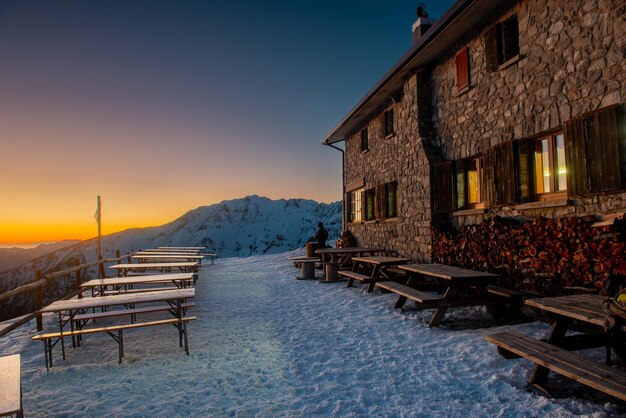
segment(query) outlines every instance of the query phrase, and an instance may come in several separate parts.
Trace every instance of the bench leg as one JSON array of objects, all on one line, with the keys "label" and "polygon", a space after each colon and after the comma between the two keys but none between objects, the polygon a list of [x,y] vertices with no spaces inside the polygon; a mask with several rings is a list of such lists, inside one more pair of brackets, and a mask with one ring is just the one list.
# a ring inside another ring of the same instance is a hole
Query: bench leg
[{"label": "bench leg", "polygon": [[347,287],[352,287],[353,285],[354,280],[353,278],[349,278],[348,281],[346,288]]},{"label": "bench leg", "polygon": [[403,296],[399,296],[398,300],[395,305],[394,308],[397,309],[402,309],[405,304],[407,300],[407,297]]},{"label": "bench leg", "polygon": [[121,364],[124,356],[123,343],[123,330],[119,330],[118,333],[118,364]]},{"label": "bench leg", "polygon": [[375,281],[373,281],[369,283],[367,289],[367,293],[372,293],[375,287]]},{"label": "bench leg", "polygon": [[44,356],[46,368],[47,371],[49,371],[50,367],[50,363],[48,351],[48,342],[47,340],[43,340],[44,350]]},{"label": "bench leg", "polygon": [[189,355],[188,338],[187,330],[187,326],[186,322],[184,322],[181,324],[183,328],[184,341],[185,351],[187,355]]}]

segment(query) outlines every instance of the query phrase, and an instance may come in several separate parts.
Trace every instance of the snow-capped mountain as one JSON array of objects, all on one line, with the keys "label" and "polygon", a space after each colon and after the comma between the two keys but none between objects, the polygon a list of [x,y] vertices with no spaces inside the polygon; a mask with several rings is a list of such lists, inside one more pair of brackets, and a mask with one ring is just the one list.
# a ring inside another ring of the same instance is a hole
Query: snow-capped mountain
[{"label": "snow-capped mountain", "polygon": [[[252,255],[286,252],[303,246],[311,239],[319,221],[323,222],[329,233],[329,242],[337,238],[341,231],[341,202],[326,204],[304,199],[274,200],[253,195],[191,210],[176,220],[158,227],[134,228],[102,237],[103,255],[107,259],[115,256],[116,249],[123,254],[143,249],[161,246],[206,246],[205,252],[217,253],[221,257],[246,257]],[[44,273],[56,271],[72,266],[76,259],[82,263],[97,260],[97,239],[90,239],[36,258],[19,267],[0,273],[0,292],[4,292],[23,284],[33,281],[35,269]]]}]

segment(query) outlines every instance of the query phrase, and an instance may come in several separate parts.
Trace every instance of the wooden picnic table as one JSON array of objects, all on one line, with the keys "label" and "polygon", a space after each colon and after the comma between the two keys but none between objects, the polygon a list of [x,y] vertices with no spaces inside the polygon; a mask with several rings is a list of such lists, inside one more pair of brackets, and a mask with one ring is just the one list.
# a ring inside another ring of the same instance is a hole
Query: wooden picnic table
[{"label": "wooden picnic table", "polygon": [[315,251],[315,254],[320,255],[322,263],[326,264],[331,262],[338,263],[338,268],[340,269],[350,264],[353,256],[373,256],[386,250],[382,248],[352,247],[345,247],[341,248],[329,248],[319,249]]},{"label": "wooden picnic table", "polygon": [[175,247],[177,246],[171,247],[165,246],[161,246],[157,248],[160,250],[164,249],[167,250],[183,250],[198,251],[200,252],[206,249],[206,247],[189,247],[181,246]]},{"label": "wooden picnic table", "polygon": [[168,249],[164,248],[160,249],[156,248],[158,249],[146,249],[138,251],[138,253],[170,253],[191,254],[198,254],[202,253],[203,250],[196,250],[174,249]]},{"label": "wooden picnic table", "polygon": [[[623,324],[608,334],[604,329],[604,319],[606,315],[603,307],[606,297],[594,294],[583,294],[579,295],[531,299],[525,301],[526,305],[536,308],[546,313],[552,324],[551,332],[546,341],[551,344],[570,350],[579,350],[596,347],[607,347],[606,354],[606,361],[609,365],[611,361],[611,348],[624,364],[626,364],[626,325]],[[540,385],[547,379],[548,371],[545,367],[535,366],[528,383]],[[570,331],[574,320],[591,325],[597,332],[583,332],[566,336],[566,332]]]},{"label": "wooden picnic table", "polygon": [[185,255],[159,254],[136,254],[132,256],[131,255],[131,259],[136,259],[140,263],[157,262],[170,261],[174,262],[179,261],[185,261],[190,262],[197,261],[200,265],[204,255],[193,255],[189,254]]},{"label": "wooden picnic table", "polygon": [[[405,285],[409,286],[419,276],[432,279],[443,291],[443,295],[429,295],[414,291],[416,297],[412,298],[421,307],[435,309],[434,313],[428,326],[437,326],[443,319],[449,307],[479,306],[483,305],[489,308],[493,301],[486,287],[495,281],[500,275],[440,264],[408,264],[398,266],[398,268],[407,271],[410,275]],[[401,295],[398,303],[403,305],[407,298]]]},{"label": "wooden picnic table", "polygon": [[[373,291],[376,282],[390,280],[390,277],[386,271],[388,267],[397,266],[411,262],[411,258],[400,257],[378,256],[367,256],[363,257],[352,257],[353,265],[352,271],[339,271],[339,275],[348,278],[347,287],[351,287],[355,279],[364,284],[368,284],[367,292],[370,293]],[[363,270],[365,273],[358,272]]]},{"label": "wooden picnic table", "polygon": [[126,264],[116,264],[107,268],[118,270],[118,276],[122,277],[127,276],[129,272],[134,271],[143,272],[149,270],[155,270],[164,273],[169,272],[173,269],[178,269],[183,273],[187,273],[192,272],[197,273],[198,269],[198,262],[166,262],[162,263],[148,263]]},{"label": "wooden picnic table", "polygon": [[[137,293],[125,293],[103,297],[96,297],[76,298],[56,301],[41,309],[39,313],[55,313],[58,317],[59,332],[63,333],[64,326],[69,323],[72,331],[74,330],[73,321],[74,316],[81,312],[91,309],[106,308],[114,306],[133,306],[137,304],[143,304],[157,302],[168,302],[174,311],[174,316],[180,319],[183,315],[183,310],[182,305],[186,300],[195,298],[195,288],[185,288],[183,289],[177,289]],[[53,345],[60,341],[62,349],[63,359],[65,359],[65,347],[64,338],[60,337]],[[76,345],[76,340],[72,338],[73,345]]]},{"label": "wooden picnic table", "polygon": [[115,289],[119,289],[123,287],[132,289],[133,285],[144,284],[151,284],[172,282],[179,288],[183,288],[188,287],[188,284],[193,281],[194,273],[176,273],[172,274],[164,274],[141,276],[135,276],[119,277],[100,279],[96,279],[90,280],[81,284],[81,288],[90,289],[98,288],[101,290],[95,294],[103,294],[103,291],[108,287],[112,287]]},{"label": "wooden picnic table", "polygon": [[[524,358],[532,361],[535,365],[529,376],[528,382],[552,397],[551,391],[545,386],[550,370],[554,372],[620,399],[626,402],[626,371],[610,366],[611,348],[624,363],[626,351],[626,325],[617,325],[611,330],[604,330],[604,319],[606,315],[603,308],[605,297],[593,294],[581,294],[568,296],[533,299],[526,300],[525,303],[544,312],[552,323],[552,329],[547,339],[539,339],[514,331],[494,333],[486,336],[485,340],[496,345],[499,353],[507,359]],[[595,347],[606,347],[606,365],[595,360],[571,352]],[[582,331],[571,328],[575,320],[589,328]]]}]

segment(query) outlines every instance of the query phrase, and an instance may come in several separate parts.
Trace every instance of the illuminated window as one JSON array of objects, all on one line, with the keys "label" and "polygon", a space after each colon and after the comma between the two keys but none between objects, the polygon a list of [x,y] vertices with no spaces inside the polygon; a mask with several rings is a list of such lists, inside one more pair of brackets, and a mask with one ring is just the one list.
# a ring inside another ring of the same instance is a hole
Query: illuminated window
[{"label": "illuminated window", "polygon": [[362,190],[357,190],[350,193],[350,222],[358,222],[362,221],[362,202],[361,198],[362,194]]},{"label": "illuminated window", "polygon": [[482,201],[480,190],[481,190],[480,162],[478,158],[476,158],[468,161],[467,170],[467,203],[471,205],[481,203]]},{"label": "illuminated window", "polygon": [[565,155],[564,138],[562,133],[559,133],[538,139],[534,144],[534,154],[533,158],[534,170],[534,190],[536,195],[562,192],[567,190],[566,166]]}]

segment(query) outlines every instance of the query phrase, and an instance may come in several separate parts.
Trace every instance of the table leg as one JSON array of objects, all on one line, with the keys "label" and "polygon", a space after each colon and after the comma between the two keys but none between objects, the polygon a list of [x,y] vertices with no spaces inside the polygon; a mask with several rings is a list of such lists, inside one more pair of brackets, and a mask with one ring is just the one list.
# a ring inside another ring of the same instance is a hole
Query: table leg
[{"label": "table leg", "polygon": [[[440,308],[436,309],[429,323],[429,327],[434,327],[438,326],[443,319],[448,308]],[[448,287],[443,296],[443,300],[448,299],[454,296],[455,292],[452,287]]]},{"label": "table leg", "polygon": [[[66,359],[65,354],[65,350],[64,337],[61,335],[60,340],[61,340],[62,353],[62,357],[64,361]],[[59,323],[60,331],[61,334],[63,333],[63,328],[62,313],[60,312],[58,312],[58,319]]]},{"label": "table leg", "polygon": [[367,289],[367,293],[372,293],[375,287],[375,283],[380,273],[380,269],[378,265],[375,265],[371,275],[370,278],[370,282],[368,285]]},{"label": "table leg", "polygon": [[[560,341],[565,335],[568,329],[571,320],[561,317],[554,322],[551,333],[547,340],[547,342],[558,346]],[[549,374],[549,369],[542,366],[536,365],[529,376],[528,383],[537,387],[546,393],[549,393],[543,386]]]}]

